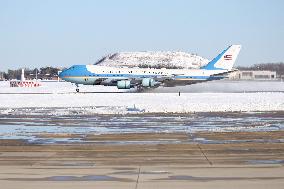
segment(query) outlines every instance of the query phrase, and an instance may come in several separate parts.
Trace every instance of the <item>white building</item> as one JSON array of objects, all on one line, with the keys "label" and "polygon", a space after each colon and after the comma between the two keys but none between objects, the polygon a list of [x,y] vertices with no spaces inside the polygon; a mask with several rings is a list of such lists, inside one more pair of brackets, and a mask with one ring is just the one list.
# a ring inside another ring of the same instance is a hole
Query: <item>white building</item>
[{"label": "white building", "polygon": [[274,71],[253,71],[247,70],[245,71],[237,71],[231,74],[230,74],[229,78],[235,80],[275,80],[276,78],[276,72]]},{"label": "white building", "polygon": [[2,72],[0,72],[0,81],[5,80],[4,75],[4,73]]}]

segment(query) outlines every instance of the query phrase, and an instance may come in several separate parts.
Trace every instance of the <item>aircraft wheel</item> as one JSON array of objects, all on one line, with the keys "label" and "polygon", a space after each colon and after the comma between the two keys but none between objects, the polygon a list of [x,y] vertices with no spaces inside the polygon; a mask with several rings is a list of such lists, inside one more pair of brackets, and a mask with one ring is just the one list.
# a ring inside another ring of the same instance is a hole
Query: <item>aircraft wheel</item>
[{"label": "aircraft wheel", "polygon": [[76,92],[79,92],[79,89],[77,87]]}]

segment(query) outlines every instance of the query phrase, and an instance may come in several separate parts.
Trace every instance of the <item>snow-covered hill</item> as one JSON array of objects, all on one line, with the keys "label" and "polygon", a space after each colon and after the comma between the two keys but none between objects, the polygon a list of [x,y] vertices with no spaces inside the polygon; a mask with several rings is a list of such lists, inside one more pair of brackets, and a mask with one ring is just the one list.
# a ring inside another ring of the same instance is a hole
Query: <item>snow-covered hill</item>
[{"label": "snow-covered hill", "polygon": [[197,55],[183,52],[120,52],[122,53],[117,53],[106,56],[94,64],[97,64],[95,65],[112,66],[120,67],[122,66],[133,67],[137,67],[166,68],[198,68],[202,66],[208,64],[209,60]]}]

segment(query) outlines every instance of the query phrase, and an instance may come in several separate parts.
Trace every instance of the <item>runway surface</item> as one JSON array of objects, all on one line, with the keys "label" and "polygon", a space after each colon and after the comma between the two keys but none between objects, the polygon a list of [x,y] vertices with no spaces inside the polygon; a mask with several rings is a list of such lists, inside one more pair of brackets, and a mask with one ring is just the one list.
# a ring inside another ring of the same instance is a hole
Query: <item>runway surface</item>
[{"label": "runway surface", "polygon": [[[274,131],[270,132],[204,133],[196,133],[195,137],[218,140],[236,139],[242,142],[236,143],[208,144],[192,143],[186,143],[192,136],[180,133],[160,134],[142,134],[88,135],[88,140],[93,140],[93,143],[52,144],[44,145],[27,143],[22,140],[0,140],[0,186],[6,189],[13,188],[66,188],[70,189],[79,188],[182,188],[224,188],[228,189],[237,187],[254,189],[275,188],[282,188],[284,183],[284,143],[262,142],[263,137],[273,141],[283,138],[283,131]],[[179,140],[181,143],[159,144],[151,143],[145,144],[101,144],[94,141],[117,141],[154,140]],[[59,137],[57,135],[48,137]]]},{"label": "runway surface", "polygon": [[72,189],[79,188],[214,188],[266,188],[281,188],[284,184],[284,129],[283,112],[229,113],[164,114],[122,115],[71,115],[55,116],[43,114],[28,115],[23,113],[19,114],[0,115],[0,186],[4,188],[64,188]]}]

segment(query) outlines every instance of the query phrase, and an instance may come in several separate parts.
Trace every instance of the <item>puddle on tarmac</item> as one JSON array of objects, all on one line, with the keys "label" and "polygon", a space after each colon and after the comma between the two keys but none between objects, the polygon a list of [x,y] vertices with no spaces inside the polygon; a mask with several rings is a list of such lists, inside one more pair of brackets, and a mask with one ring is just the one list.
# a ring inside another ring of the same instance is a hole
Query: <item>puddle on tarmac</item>
[{"label": "puddle on tarmac", "polygon": [[[155,175],[166,174],[170,174],[170,172],[166,171],[142,171],[141,170],[140,175],[146,174],[144,175]],[[111,174],[118,175],[137,175],[138,173],[138,171],[118,171],[120,172],[115,172]]]},{"label": "puddle on tarmac", "polygon": [[284,164],[284,160],[250,160],[246,162],[249,164]]},{"label": "puddle on tarmac", "polygon": [[226,181],[224,180],[233,181],[251,180],[270,180],[283,179],[284,177],[197,177],[186,175],[174,175],[166,178],[154,179],[152,180],[169,180],[178,181],[176,180],[183,181],[202,181],[206,182],[211,181]]},{"label": "puddle on tarmac", "polygon": [[120,178],[104,175],[88,175],[84,176],[55,176],[40,178],[8,178],[3,180],[18,181],[110,181],[127,182],[134,182],[134,180],[125,178]]}]

